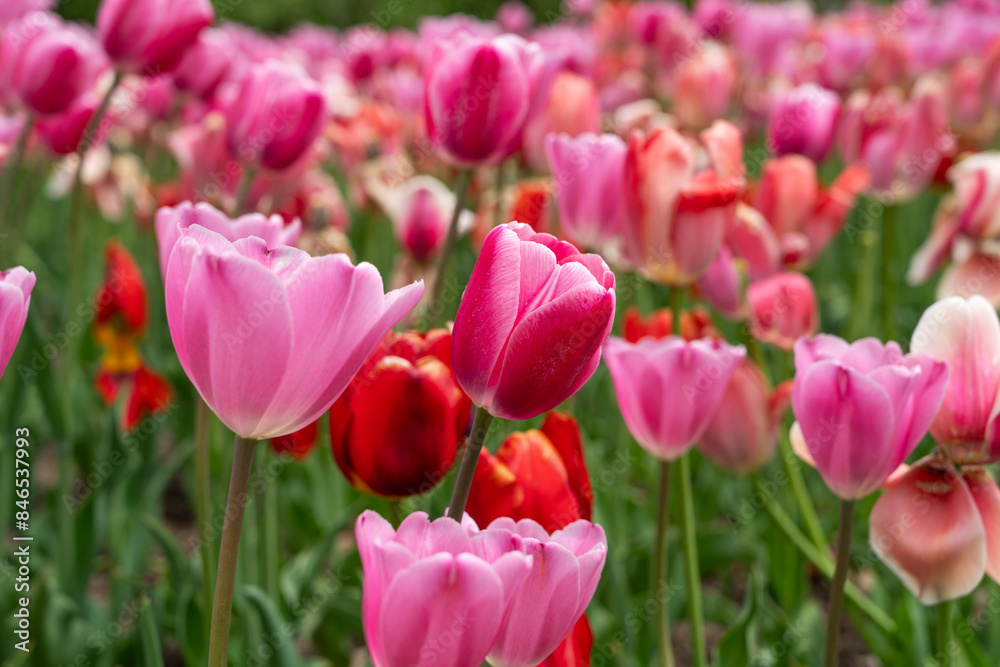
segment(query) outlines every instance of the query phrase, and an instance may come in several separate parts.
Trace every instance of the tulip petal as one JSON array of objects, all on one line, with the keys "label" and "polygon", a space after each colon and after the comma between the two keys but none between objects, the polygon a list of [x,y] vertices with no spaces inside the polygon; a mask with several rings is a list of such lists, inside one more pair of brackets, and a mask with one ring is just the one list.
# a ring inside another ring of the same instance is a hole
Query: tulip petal
[{"label": "tulip petal", "polygon": [[968,485],[982,520],[986,536],[986,573],[996,582],[1000,582],[1000,489],[991,475],[984,468],[967,466],[962,470],[962,475]]}]

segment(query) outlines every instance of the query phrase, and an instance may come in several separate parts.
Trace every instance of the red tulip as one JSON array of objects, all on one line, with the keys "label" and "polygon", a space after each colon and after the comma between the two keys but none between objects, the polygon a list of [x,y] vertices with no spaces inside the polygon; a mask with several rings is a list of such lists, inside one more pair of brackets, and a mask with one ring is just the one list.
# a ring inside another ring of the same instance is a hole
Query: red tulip
[{"label": "red tulip", "polygon": [[104,351],[101,363],[102,367],[112,374],[134,372],[141,364],[137,348],[138,343],[145,334],[148,312],[146,287],[142,274],[135,261],[124,246],[113,240],[107,246],[105,251],[106,265],[105,277],[95,296],[95,338]]},{"label": "red tulip", "polygon": [[587,616],[583,614],[571,632],[550,656],[541,662],[537,667],[589,667],[594,638]]},{"label": "red tulip", "polygon": [[278,454],[288,454],[298,461],[303,460],[309,456],[317,444],[318,428],[318,422],[312,422],[298,431],[269,440],[271,447]]},{"label": "red tulip", "polygon": [[173,391],[168,381],[143,363],[132,375],[130,391],[122,418],[122,428],[124,432],[129,432],[141,426],[143,420],[149,416],[159,414],[169,406],[173,399]]},{"label": "red tulip", "polygon": [[334,456],[341,470],[352,484],[365,492],[396,498],[425,493],[438,484],[453,464],[469,421],[471,404],[456,382],[450,368],[450,334],[443,328],[423,334],[414,332],[387,335],[330,410],[330,433]]},{"label": "red tulip", "polygon": [[[667,337],[674,333],[673,326],[673,315],[670,309],[661,309],[644,318],[636,306],[630,306],[626,311],[623,324],[623,336],[629,343],[635,343],[646,336],[658,339]],[[696,307],[690,310],[682,312],[679,335],[686,340],[690,341],[706,337],[721,338],[708,311],[700,307]]]},{"label": "red tulip", "polygon": [[98,12],[96,23],[100,39],[107,53],[120,67],[132,71],[144,71],[150,74],[167,72],[177,64],[187,48],[193,44],[201,30],[211,24],[214,18],[214,10],[208,0],[103,0]]}]

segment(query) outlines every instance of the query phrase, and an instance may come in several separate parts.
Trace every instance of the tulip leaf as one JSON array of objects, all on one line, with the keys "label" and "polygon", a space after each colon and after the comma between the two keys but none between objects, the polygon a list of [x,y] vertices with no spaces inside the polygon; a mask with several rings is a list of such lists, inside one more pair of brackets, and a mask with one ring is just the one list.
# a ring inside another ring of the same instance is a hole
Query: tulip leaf
[{"label": "tulip leaf", "polygon": [[263,622],[264,634],[263,638],[247,638],[252,643],[246,648],[256,655],[261,653],[266,645],[273,652],[274,662],[279,667],[300,667],[301,662],[294,649],[295,635],[290,633],[293,629],[293,625],[283,619],[276,605],[261,588],[250,585],[244,585],[241,590],[243,596],[255,608]]},{"label": "tulip leaf", "polygon": [[751,648],[756,624],[755,619],[757,607],[757,589],[756,580],[759,575],[753,574],[749,580],[743,606],[738,616],[728,631],[719,642],[716,653],[715,667],[744,667],[751,664]]}]

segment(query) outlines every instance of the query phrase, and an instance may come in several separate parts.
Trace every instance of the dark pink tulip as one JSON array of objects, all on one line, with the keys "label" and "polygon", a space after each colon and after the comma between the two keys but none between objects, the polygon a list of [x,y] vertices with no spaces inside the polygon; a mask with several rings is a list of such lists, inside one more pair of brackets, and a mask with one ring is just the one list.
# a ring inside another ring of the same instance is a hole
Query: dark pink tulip
[{"label": "dark pink tulip", "polygon": [[541,54],[517,36],[505,35],[491,39],[460,38],[439,42],[425,69],[425,118],[429,137],[444,158],[455,165],[468,166],[498,163],[517,150],[530,107],[537,74],[533,63]]},{"label": "dark pink tulip", "polygon": [[39,119],[36,125],[37,133],[49,150],[59,155],[67,155],[75,152],[90,120],[100,103],[96,95],[92,94],[86,94],[72,107],[63,113]]},{"label": "dark pink tulip", "polygon": [[611,330],[615,309],[615,277],[600,256],[580,253],[571,245],[547,234],[537,234],[526,224],[510,223],[494,228],[486,238],[455,318],[452,342],[453,370],[462,388],[475,404],[488,410],[492,415],[508,419],[529,419],[551,409],[577,391],[592,375],[600,361],[601,347]]},{"label": "dark pink tulip", "polygon": [[811,459],[831,490],[842,499],[859,499],[877,490],[915,448],[927,430],[941,402],[948,380],[948,366],[924,354],[903,355],[895,341],[885,345],[870,337],[850,344],[834,336],[821,334],[811,339],[800,339],[795,345],[795,376],[792,401],[798,427]]},{"label": "dark pink tulip", "polygon": [[228,106],[226,131],[227,144],[232,155],[245,164],[275,171],[287,169],[307,152],[323,130],[328,118],[328,113],[322,88],[299,67],[291,64],[270,61],[251,68],[240,83],[235,98]]},{"label": "dark pink tulip", "polygon": [[384,31],[374,25],[360,25],[352,28],[345,33],[341,47],[342,57],[347,67],[347,71],[355,82],[362,82],[368,79],[386,62],[388,54],[386,47],[387,36]]},{"label": "dark pink tulip", "polygon": [[585,611],[598,585],[607,555],[607,542],[604,531],[600,526],[584,520],[576,521],[550,535],[535,521],[526,518],[516,522],[509,518],[501,518],[493,521],[487,529],[510,533],[519,544],[520,550],[531,558],[531,572],[513,595],[511,605],[489,654],[488,661],[496,667],[533,667],[556,649]]},{"label": "dark pink tulip", "polygon": [[914,332],[911,345],[913,349],[950,366],[950,375],[943,401],[930,427],[931,434],[948,453],[949,458],[957,463],[988,463],[1000,460],[1000,404],[1000,322],[992,306],[982,296],[974,296],[967,300],[955,295],[937,302],[924,312]]},{"label": "dark pink tulip", "polygon": [[379,340],[415,306],[424,292],[421,282],[384,294],[381,276],[373,266],[363,263],[354,267],[344,253],[311,258],[307,253],[287,246],[268,247],[262,239],[253,236],[234,242],[197,224],[182,230],[171,253],[164,282],[167,322],[181,365],[209,407],[241,438],[266,439],[294,433],[319,418],[344,390]]},{"label": "dark pink tulip", "polygon": [[479,667],[489,652],[518,590],[532,571],[532,556],[525,554],[521,539],[507,530],[480,530],[467,514],[461,524],[447,517],[430,522],[426,513],[416,512],[406,517],[397,530],[377,513],[367,510],[356,521],[355,532],[363,573],[362,622],[373,667]]},{"label": "dark pink tulip", "polygon": [[777,155],[800,154],[817,163],[822,162],[831,148],[840,107],[840,99],[837,94],[812,83],[805,83],[789,91],[773,102],[768,123],[768,138]]},{"label": "dark pink tulip", "polygon": [[216,29],[209,29],[201,32],[197,39],[185,53],[172,73],[174,86],[179,90],[188,92],[198,97],[208,99],[229,72],[233,55],[233,45],[224,31]]},{"label": "dark pink tulip", "polygon": [[750,329],[755,338],[786,350],[791,350],[798,338],[813,336],[819,329],[819,315],[816,295],[811,281],[806,275],[795,272],[782,272],[754,282],[749,285],[746,294],[750,312]]},{"label": "dark pink tulip", "polygon": [[633,344],[616,337],[609,338],[604,351],[622,416],[632,435],[640,445],[656,458],[669,461],[679,458],[702,437],[726,392],[730,379],[745,357],[745,348],[706,338],[689,342],[674,335],[659,340],[647,337]]},{"label": "dark pink tulip", "polygon": [[21,336],[27,318],[31,294],[36,281],[35,274],[20,266],[0,272],[0,376],[2,376]]},{"label": "dark pink tulip", "polygon": [[172,69],[195,41],[202,29],[210,25],[216,16],[209,0],[103,0],[96,19],[98,34],[108,56],[122,69],[150,74],[164,73]]}]

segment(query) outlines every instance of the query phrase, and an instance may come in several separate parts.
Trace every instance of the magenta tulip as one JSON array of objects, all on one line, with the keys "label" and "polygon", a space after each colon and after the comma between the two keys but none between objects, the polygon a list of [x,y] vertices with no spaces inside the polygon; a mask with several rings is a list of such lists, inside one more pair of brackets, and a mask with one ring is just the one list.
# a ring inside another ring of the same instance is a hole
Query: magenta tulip
[{"label": "magenta tulip", "polygon": [[355,531],[363,572],[362,620],[369,651],[374,667],[478,667],[487,656],[516,593],[532,571],[532,557],[523,553],[520,539],[507,530],[479,530],[467,514],[462,524],[445,517],[432,522],[424,512],[408,515],[397,530],[375,512],[367,510],[358,518]]},{"label": "magenta tulip", "polygon": [[768,123],[768,137],[777,155],[800,154],[820,164],[831,149],[840,107],[840,99],[837,94],[812,83],[806,83],[792,89],[773,103]]},{"label": "magenta tulip", "polygon": [[495,667],[533,667],[554,651],[584,613],[598,585],[607,555],[607,541],[602,527],[584,520],[579,520],[549,535],[539,524],[528,518],[516,522],[509,518],[500,518],[490,524],[488,529],[508,532],[520,539],[520,549],[532,559],[531,571],[521,587],[514,593],[510,608],[488,657],[488,661]]},{"label": "magenta tulip", "polygon": [[25,16],[34,12],[44,12],[50,10],[55,3],[55,0],[5,0],[0,6],[0,27],[4,27],[13,22]]},{"label": "magenta tulip", "polygon": [[96,23],[99,37],[107,53],[120,68],[152,75],[167,72],[177,64],[187,48],[193,44],[201,31],[213,22],[214,11],[209,0],[103,0],[98,12]]},{"label": "magenta tulip", "polygon": [[1,377],[15,349],[27,319],[31,293],[36,281],[35,274],[21,267],[16,267],[0,273],[0,377]]},{"label": "magenta tulip", "polygon": [[164,207],[157,211],[155,218],[155,227],[158,244],[161,275],[166,276],[171,253],[177,241],[181,238],[184,230],[196,224],[221,235],[231,242],[250,237],[257,237],[263,240],[269,249],[286,245],[294,245],[301,232],[301,222],[297,219],[287,226],[278,214],[267,217],[258,213],[248,214],[232,220],[222,212],[207,203],[198,203],[184,202],[174,207]]},{"label": "magenta tulip", "polygon": [[494,228],[486,238],[456,315],[452,344],[453,369],[461,387],[474,403],[498,417],[517,420],[532,418],[557,406],[581,387],[595,371],[600,360],[601,347],[611,330],[615,309],[615,277],[600,256],[580,253],[571,245],[546,234],[535,233],[528,224],[510,223]]},{"label": "magenta tulip", "polygon": [[422,282],[383,295],[382,277],[371,264],[352,265],[346,255],[338,254],[311,258],[307,253],[287,246],[268,247],[264,240],[254,236],[232,243],[219,234],[196,224],[181,230],[171,253],[164,281],[168,325],[181,365],[207,404],[225,424],[243,439],[264,439],[290,434],[308,425],[330,408],[384,334],[412,309],[423,294]]},{"label": "magenta tulip", "polygon": [[228,107],[226,133],[227,143],[231,154],[246,165],[278,171],[288,168],[305,154],[322,132],[328,117],[325,97],[318,83],[311,79],[300,66],[288,63],[269,61],[252,67],[241,80],[236,95]]},{"label": "magenta tulip", "polygon": [[950,459],[957,463],[988,463],[1000,460],[1000,404],[1000,322],[994,309],[983,297],[974,296],[967,300],[956,296],[944,299],[929,307],[922,316],[913,334],[912,349],[949,365],[950,373],[943,401],[930,427],[931,435],[947,452]]},{"label": "magenta tulip", "polygon": [[203,31],[181,59],[172,74],[174,84],[178,90],[185,91],[202,98],[209,98],[226,76],[230,69],[233,56],[233,47],[226,32],[216,29],[209,29]]},{"label": "magenta tulip", "polygon": [[884,345],[874,338],[866,338],[850,344],[834,336],[821,334],[811,339],[800,339],[795,345],[795,376],[792,401],[797,423],[810,457],[831,490],[843,500],[857,500],[877,490],[915,448],[926,432],[943,398],[948,378],[948,366],[924,354],[913,353],[904,356],[895,341]]},{"label": "magenta tulip", "polygon": [[676,335],[658,340],[646,337],[633,344],[612,336],[605,345],[605,359],[611,374],[619,407],[625,422],[636,441],[653,456],[666,461],[672,461],[680,457],[698,441],[705,431],[724,397],[731,378],[746,356],[743,346],[732,346],[718,340],[706,338],[688,342]]},{"label": "magenta tulip", "polygon": [[754,282],[747,289],[746,295],[750,311],[750,327],[752,335],[759,340],[771,343],[785,350],[791,350],[797,339],[815,335],[819,326],[819,315],[816,296],[811,280],[804,274],[793,272],[782,272]]}]

